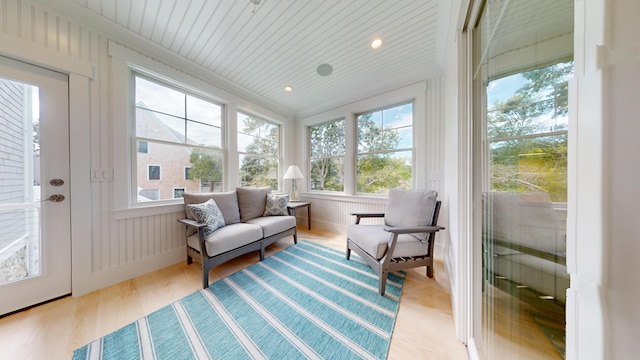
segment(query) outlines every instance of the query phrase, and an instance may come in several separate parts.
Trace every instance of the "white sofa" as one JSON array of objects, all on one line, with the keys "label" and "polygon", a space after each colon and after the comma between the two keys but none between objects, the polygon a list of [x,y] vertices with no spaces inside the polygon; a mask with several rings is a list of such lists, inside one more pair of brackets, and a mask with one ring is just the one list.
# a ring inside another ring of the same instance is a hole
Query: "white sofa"
[{"label": "white sofa", "polygon": [[[186,225],[187,263],[191,264],[194,258],[202,263],[203,275],[203,288],[207,288],[209,284],[208,275],[211,269],[238,256],[253,251],[260,251],[260,260],[264,259],[265,248],[278,240],[288,236],[293,236],[294,243],[297,243],[296,218],[289,213],[286,207],[288,197],[272,195],[270,187],[264,188],[238,188],[234,191],[217,193],[184,193],[185,213],[185,218],[178,221]],[[210,198],[214,201],[224,219],[224,226],[209,234],[205,231],[207,224],[196,220],[190,210],[189,205],[206,203]],[[267,210],[267,199],[272,206]],[[284,210],[281,205],[284,200]],[[273,204],[280,202],[279,206]]]}]

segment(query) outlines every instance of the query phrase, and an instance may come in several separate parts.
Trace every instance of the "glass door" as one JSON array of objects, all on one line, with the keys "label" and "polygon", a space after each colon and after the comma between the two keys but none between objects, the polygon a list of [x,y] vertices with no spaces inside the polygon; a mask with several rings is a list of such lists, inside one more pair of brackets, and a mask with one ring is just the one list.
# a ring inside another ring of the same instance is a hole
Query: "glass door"
[{"label": "glass door", "polygon": [[481,214],[481,230],[476,241],[481,242],[480,253],[476,255],[482,265],[476,270],[481,272],[481,293],[475,297],[481,300],[481,334],[476,334],[480,355],[485,359],[562,359],[565,352],[565,301],[569,280],[566,267],[566,252],[568,81],[573,73],[573,0],[548,1],[542,0],[522,1],[488,0],[483,2],[473,33],[474,122],[477,156],[475,178],[481,193],[476,196]]},{"label": "glass door", "polygon": [[0,56],[0,136],[1,140],[0,153],[0,229],[0,315],[4,314],[71,293],[71,259],[69,179],[68,76]]}]

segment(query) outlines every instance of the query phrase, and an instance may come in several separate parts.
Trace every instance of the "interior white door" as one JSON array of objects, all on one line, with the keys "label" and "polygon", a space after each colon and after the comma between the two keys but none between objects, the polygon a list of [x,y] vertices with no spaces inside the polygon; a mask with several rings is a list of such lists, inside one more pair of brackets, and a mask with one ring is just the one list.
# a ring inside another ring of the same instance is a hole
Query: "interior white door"
[{"label": "interior white door", "polygon": [[70,231],[68,77],[62,74],[0,56],[0,144],[0,315],[71,293],[71,238]]}]

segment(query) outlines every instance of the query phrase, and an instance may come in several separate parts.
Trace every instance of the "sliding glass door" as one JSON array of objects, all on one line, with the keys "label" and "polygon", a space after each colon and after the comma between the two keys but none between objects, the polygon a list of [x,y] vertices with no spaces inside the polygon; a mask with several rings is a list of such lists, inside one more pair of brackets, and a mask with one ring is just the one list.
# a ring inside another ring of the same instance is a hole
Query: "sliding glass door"
[{"label": "sliding glass door", "polygon": [[573,0],[535,1],[486,0],[482,3],[472,30],[473,54],[473,95],[475,152],[481,155],[474,160],[477,207],[481,214],[478,234],[474,240],[481,244],[475,256],[479,264],[476,279],[482,283],[475,298],[482,300],[475,312],[481,312],[481,333],[474,334],[481,357],[485,359],[516,359],[563,358],[565,350],[565,301],[569,280],[566,268],[567,139],[568,121],[568,81],[573,75]]}]

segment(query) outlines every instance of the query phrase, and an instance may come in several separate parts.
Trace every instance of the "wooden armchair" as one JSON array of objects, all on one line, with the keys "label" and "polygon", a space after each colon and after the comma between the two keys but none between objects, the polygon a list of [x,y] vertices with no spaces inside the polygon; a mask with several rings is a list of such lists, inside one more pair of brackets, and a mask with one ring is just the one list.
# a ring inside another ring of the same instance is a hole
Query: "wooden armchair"
[{"label": "wooden armchair", "polygon": [[[387,276],[390,271],[426,266],[426,276],[433,278],[433,252],[436,233],[445,228],[437,225],[441,202],[437,200],[437,192],[433,191],[391,189],[384,213],[352,213],[356,218],[356,223],[348,226],[346,256],[349,260],[352,250],[362,257],[367,263],[379,275],[379,295],[385,295]],[[359,223],[362,218],[384,218],[385,225],[364,225]]]}]

